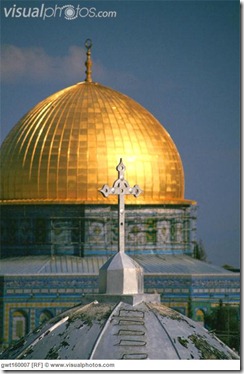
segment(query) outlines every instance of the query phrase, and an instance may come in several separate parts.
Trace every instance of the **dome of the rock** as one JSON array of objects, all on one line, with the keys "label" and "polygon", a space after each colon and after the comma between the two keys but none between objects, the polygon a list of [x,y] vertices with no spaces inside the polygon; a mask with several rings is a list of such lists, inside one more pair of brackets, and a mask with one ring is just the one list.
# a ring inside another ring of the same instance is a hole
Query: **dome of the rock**
[{"label": "dome of the rock", "polygon": [[[87,49],[86,80],[66,88],[43,100],[21,118],[6,138],[1,147],[1,235],[0,256],[2,260],[1,272],[3,296],[0,310],[2,317],[0,350],[7,348],[2,355],[2,359],[156,359],[160,360],[223,359],[238,359],[237,354],[202,327],[207,316],[222,303],[235,309],[235,318],[239,319],[239,275],[208,263],[196,259],[201,250],[196,233],[196,209],[194,201],[185,199],[183,166],[175,144],[160,122],[147,110],[128,96],[91,80],[91,40],[85,43]],[[236,331],[226,343],[239,351],[238,331]],[[193,318],[197,323],[182,315]]]},{"label": "dome of the rock", "polygon": [[[1,148],[1,199],[3,203],[33,203],[42,204],[53,203],[106,204],[106,199],[97,191],[105,182],[112,183],[114,179],[114,167],[121,157],[128,166],[127,178],[133,183],[139,184],[144,192],[137,200],[127,197],[127,204],[188,204],[193,202],[184,199],[184,174],[181,159],[176,147],[169,134],[153,115],[134,100],[112,89],[96,83],[85,81],[62,90],[45,99],[23,116],[6,138]],[[110,203],[116,203],[116,198],[111,196]]]}]

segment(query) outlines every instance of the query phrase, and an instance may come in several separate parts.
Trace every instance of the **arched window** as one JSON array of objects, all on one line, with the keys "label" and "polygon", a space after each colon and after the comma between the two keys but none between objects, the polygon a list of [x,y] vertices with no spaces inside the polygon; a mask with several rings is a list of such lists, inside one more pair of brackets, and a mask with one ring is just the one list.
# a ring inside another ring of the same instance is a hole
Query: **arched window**
[{"label": "arched window", "polygon": [[43,324],[52,318],[53,318],[53,314],[48,310],[45,310],[41,312],[39,319],[39,325],[42,325]]},{"label": "arched window", "polygon": [[197,309],[196,312],[196,321],[201,324],[204,324],[204,320],[205,316],[204,311],[201,309]]},{"label": "arched window", "polygon": [[18,340],[27,334],[28,330],[28,321],[26,312],[19,310],[18,310],[13,313],[12,326],[12,340]]}]

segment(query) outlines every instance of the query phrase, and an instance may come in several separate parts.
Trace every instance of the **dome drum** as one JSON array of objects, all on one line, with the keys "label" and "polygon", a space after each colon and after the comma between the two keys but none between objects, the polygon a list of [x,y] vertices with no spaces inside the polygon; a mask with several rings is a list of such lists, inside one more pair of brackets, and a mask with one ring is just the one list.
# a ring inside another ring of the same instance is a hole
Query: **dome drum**
[{"label": "dome drum", "polygon": [[[113,205],[51,204],[20,204],[16,205],[1,205],[1,257],[32,255],[73,255],[77,256],[108,255],[117,251],[118,236],[117,217],[117,206]],[[126,205],[125,240],[128,253],[149,253],[168,254],[172,253],[191,254],[194,246],[194,240],[195,214],[192,207],[167,205],[159,206],[146,205],[138,206]]]}]

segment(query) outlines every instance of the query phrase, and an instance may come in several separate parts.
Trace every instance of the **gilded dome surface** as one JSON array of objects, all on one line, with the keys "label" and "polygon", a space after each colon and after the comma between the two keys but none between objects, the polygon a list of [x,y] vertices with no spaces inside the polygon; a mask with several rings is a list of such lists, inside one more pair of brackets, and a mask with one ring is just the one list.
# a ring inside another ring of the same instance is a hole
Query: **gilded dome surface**
[{"label": "gilded dome surface", "polygon": [[82,82],[62,90],[45,99],[28,112],[16,125],[6,138],[1,148],[1,201],[7,203],[66,203],[111,204],[117,203],[117,198],[111,195],[109,199],[104,198],[98,190],[105,184],[112,185],[117,176],[115,168],[121,157],[127,168],[125,177],[131,185],[138,184],[144,192],[136,199],[130,196],[126,198],[126,204],[188,204],[193,202],[184,199],[184,175],[182,163],[175,144],[166,130],[148,111],[132,99],[118,92],[97,83],[89,82]]}]

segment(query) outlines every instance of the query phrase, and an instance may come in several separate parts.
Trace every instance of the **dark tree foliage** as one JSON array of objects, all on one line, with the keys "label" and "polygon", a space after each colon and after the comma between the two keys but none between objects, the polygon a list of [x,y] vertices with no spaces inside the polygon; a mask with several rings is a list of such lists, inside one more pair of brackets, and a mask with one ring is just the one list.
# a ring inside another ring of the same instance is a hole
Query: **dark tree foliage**
[{"label": "dark tree foliage", "polygon": [[236,272],[240,273],[238,272],[240,272],[240,268],[232,266],[233,265],[226,264],[222,266],[223,268],[229,271]]},{"label": "dark tree foliage", "polygon": [[193,252],[193,256],[194,258],[202,261],[206,261],[207,260],[207,256],[205,250],[202,240],[199,240],[199,241],[195,243],[194,249]]},{"label": "dark tree foliage", "polygon": [[239,308],[234,306],[224,305],[220,299],[218,307],[212,308],[210,312],[205,314],[205,327],[209,330],[213,331],[217,336],[221,340],[227,345],[231,348],[236,350],[238,353],[240,350],[240,312]]}]

